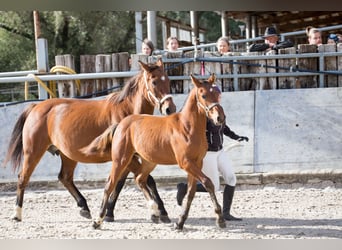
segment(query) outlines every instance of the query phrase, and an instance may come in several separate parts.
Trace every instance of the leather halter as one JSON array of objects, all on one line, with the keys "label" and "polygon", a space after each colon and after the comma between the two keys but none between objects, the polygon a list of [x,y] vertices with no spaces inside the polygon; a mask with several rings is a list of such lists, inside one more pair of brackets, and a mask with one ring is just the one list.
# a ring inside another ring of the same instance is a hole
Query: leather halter
[{"label": "leather halter", "polygon": [[[145,70],[144,73],[145,84],[150,102],[153,102],[158,105],[158,108],[159,110],[164,101],[168,99],[168,98],[172,98],[172,95],[170,94],[164,96],[163,98],[159,99],[156,97],[150,89],[148,85],[147,77],[146,72]],[[152,97],[153,101],[151,99]]]},{"label": "leather halter", "polygon": [[197,105],[205,111],[207,119],[208,118],[209,118],[208,114],[209,115],[210,108],[211,109],[216,106],[221,104],[217,103],[219,102],[213,103],[211,103],[208,107],[207,105],[203,105],[199,100],[198,96],[198,92],[196,89],[196,97]]}]

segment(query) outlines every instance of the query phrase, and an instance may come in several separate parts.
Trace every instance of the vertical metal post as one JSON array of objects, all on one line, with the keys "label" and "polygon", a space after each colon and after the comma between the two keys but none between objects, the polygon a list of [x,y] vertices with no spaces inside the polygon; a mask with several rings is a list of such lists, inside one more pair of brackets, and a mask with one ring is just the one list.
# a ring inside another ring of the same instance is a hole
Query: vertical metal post
[{"label": "vertical metal post", "polygon": [[[40,73],[46,73],[49,71],[47,43],[47,39],[40,38],[41,35],[39,18],[38,11],[33,11],[34,25],[35,41],[36,51],[37,71]],[[39,85],[38,86],[39,99],[47,99],[48,95],[45,89]]]},{"label": "vertical metal post", "polygon": [[227,36],[227,18],[226,11],[221,11],[221,30],[222,36]]},{"label": "vertical metal post", "polygon": [[147,19],[148,39],[150,39],[153,43],[155,45],[157,44],[156,33],[156,12],[154,11],[147,11]]},{"label": "vertical metal post", "polygon": [[135,13],[135,21],[136,39],[136,53],[138,54],[141,50],[143,37],[142,26],[142,12],[138,11],[136,12]]},{"label": "vertical metal post", "polygon": [[[47,40],[43,38],[38,38],[37,41],[37,69],[39,73],[46,73],[49,71],[48,56],[48,51]],[[38,85],[39,99],[47,99],[48,97],[48,95],[45,89],[40,85]]]}]

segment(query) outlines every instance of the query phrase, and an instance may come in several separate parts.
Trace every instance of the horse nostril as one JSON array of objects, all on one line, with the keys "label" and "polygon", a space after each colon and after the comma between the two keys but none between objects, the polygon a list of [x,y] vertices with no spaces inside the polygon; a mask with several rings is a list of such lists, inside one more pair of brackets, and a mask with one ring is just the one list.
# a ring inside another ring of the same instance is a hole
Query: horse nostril
[{"label": "horse nostril", "polygon": [[166,109],[166,113],[167,115],[171,114],[171,112],[169,108]]}]

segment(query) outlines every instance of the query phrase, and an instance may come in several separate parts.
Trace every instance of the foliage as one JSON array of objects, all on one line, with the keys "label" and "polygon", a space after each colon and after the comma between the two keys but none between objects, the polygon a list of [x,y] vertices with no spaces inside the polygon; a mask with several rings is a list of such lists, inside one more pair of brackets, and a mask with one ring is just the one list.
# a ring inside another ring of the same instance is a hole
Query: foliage
[{"label": "foliage", "polygon": [[[80,55],[123,52],[136,53],[135,48],[135,13],[132,11],[82,11],[78,12],[74,11],[39,11],[39,17],[40,37],[47,39],[49,66],[51,69],[55,64],[55,55],[70,54],[74,55],[75,60],[76,72],[79,72],[79,63]],[[0,72],[7,72],[29,70],[36,69],[35,30],[33,16],[33,11],[0,11]],[[211,42],[216,41],[221,34],[220,16],[216,13],[211,11],[205,12],[199,12],[199,17],[200,27],[206,29],[206,41],[200,42]],[[190,24],[190,11],[159,11],[157,14],[185,24]],[[162,29],[160,24],[157,24],[158,40],[158,45],[162,44]],[[0,83],[0,89],[6,89],[13,88],[13,84],[6,84]],[[231,31],[235,33],[235,28],[236,24],[230,20]],[[21,99],[23,94],[21,92],[18,97],[5,97],[11,99]],[[16,87],[23,89],[21,85],[15,84]],[[4,101],[4,97],[0,95],[0,101]]]}]

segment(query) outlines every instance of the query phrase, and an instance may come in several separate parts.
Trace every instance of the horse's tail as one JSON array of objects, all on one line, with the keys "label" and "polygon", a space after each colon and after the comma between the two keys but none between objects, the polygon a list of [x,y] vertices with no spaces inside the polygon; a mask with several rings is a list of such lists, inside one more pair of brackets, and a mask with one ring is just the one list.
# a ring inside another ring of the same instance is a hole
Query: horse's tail
[{"label": "horse's tail", "polygon": [[13,129],[9,143],[7,152],[3,165],[4,167],[10,160],[12,165],[13,171],[17,171],[15,170],[21,165],[23,154],[23,142],[22,137],[23,127],[28,116],[32,110],[36,105],[37,104],[30,104],[19,117]]},{"label": "horse's tail", "polygon": [[118,124],[114,124],[107,128],[102,134],[97,137],[87,146],[80,150],[84,153],[88,155],[95,154],[93,153],[98,154],[105,153],[111,150],[113,136],[115,131]]}]

